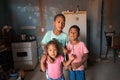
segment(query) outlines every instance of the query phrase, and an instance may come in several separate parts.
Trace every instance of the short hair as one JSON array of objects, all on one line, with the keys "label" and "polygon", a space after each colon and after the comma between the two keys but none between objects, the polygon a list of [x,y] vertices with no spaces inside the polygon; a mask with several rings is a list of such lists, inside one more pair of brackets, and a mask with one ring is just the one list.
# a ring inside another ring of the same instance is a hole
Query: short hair
[{"label": "short hair", "polygon": [[77,30],[78,34],[80,34],[80,30],[79,26],[75,25],[73,25],[69,28],[69,32],[72,28],[75,28]]},{"label": "short hair", "polygon": [[65,23],[66,19],[65,21],[65,16],[64,15],[60,13],[61,14],[57,14],[54,18],[54,22],[55,21],[57,17],[62,17]]}]

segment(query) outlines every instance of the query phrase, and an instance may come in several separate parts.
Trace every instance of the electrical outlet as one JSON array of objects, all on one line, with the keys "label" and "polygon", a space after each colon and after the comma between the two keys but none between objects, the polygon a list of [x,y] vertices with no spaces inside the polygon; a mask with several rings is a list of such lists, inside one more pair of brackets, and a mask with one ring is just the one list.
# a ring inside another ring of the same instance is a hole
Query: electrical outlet
[{"label": "electrical outlet", "polygon": [[44,32],[46,30],[43,28],[41,28],[41,32]]},{"label": "electrical outlet", "polygon": [[38,34],[42,36],[45,36],[43,35],[47,32],[46,31],[45,27],[43,27],[37,26],[37,30],[36,28],[37,32],[37,34]]}]

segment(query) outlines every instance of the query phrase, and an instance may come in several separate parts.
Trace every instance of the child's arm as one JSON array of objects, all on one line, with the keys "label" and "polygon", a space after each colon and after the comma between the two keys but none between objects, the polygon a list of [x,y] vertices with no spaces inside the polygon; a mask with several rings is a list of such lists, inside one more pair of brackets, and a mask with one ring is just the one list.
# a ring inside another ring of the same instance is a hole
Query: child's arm
[{"label": "child's arm", "polygon": [[86,62],[88,58],[88,54],[87,53],[83,55],[81,62],[75,63],[72,64],[72,69],[76,69]]},{"label": "child's arm", "polygon": [[69,60],[68,61],[64,61],[63,63],[64,67],[68,67],[75,58],[75,56],[74,55],[70,55]]},{"label": "child's arm", "polygon": [[68,51],[66,47],[63,47],[64,59],[66,62],[68,59]]},{"label": "child's arm", "polygon": [[81,64],[83,64],[87,61],[88,57],[88,54],[87,53],[83,55],[82,59]]},{"label": "child's arm", "polygon": [[68,52],[67,48],[65,47],[63,47],[63,52],[65,56]]},{"label": "child's arm", "polygon": [[46,70],[46,65],[47,55],[43,54],[40,61],[40,66],[42,71],[45,72]]}]

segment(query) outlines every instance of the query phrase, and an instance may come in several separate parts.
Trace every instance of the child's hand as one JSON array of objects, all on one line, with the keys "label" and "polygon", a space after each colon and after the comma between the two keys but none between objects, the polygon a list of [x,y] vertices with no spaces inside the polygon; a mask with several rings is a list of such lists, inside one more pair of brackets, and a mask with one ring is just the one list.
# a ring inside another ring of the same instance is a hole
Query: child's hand
[{"label": "child's hand", "polygon": [[40,62],[40,71],[45,72],[47,67],[46,66],[47,54],[43,54],[41,57]]},{"label": "child's hand", "polygon": [[76,55],[72,54],[69,56],[69,58],[71,61],[75,59],[76,57]]},{"label": "child's hand", "polygon": [[78,68],[79,68],[80,64],[80,62],[76,63],[72,63],[72,69],[74,70]]},{"label": "child's hand", "polygon": [[66,54],[67,54],[67,49],[65,48],[63,48],[63,53]]},{"label": "child's hand", "polygon": [[68,66],[68,70],[72,70],[72,66],[70,66],[72,65]]},{"label": "child's hand", "polygon": [[41,63],[45,63],[47,59],[47,55],[45,54],[43,54],[41,58],[41,62],[40,60]]},{"label": "child's hand", "polygon": [[63,51],[64,55],[68,53],[68,52],[67,48],[63,48]]}]

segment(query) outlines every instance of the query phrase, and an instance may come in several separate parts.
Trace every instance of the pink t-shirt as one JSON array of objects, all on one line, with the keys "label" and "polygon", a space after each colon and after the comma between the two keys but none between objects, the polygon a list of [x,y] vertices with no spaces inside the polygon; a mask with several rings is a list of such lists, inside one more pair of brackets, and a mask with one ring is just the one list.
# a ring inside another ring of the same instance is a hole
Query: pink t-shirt
[{"label": "pink t-shirt", "polygon": [[[70,50],[70,51],[69,55],[73,54],[77,56],[76,57],[71,64],[73,63],[80,62],[82,59],[83,54],[87,54],[88,52],[88,50],[85,44],[83,43],[85,42],[80,41],[78,44],[74,45],[73,45],[69,42],[68,41],[67,49]],[[84,65],[81,65],[80,67],[75,70],[84,70]]]},{"label": "pink t-shirt", "polygon": [[63,67],[62,63],[64,60],[63,56],[60,55],[60,57],[59,55],[53,63],[49,63],[47,60],[48,68],[48,73],[49,77],[53,78],[54,79],[61,77],[63,73],[63,69],[62,65]]}]

